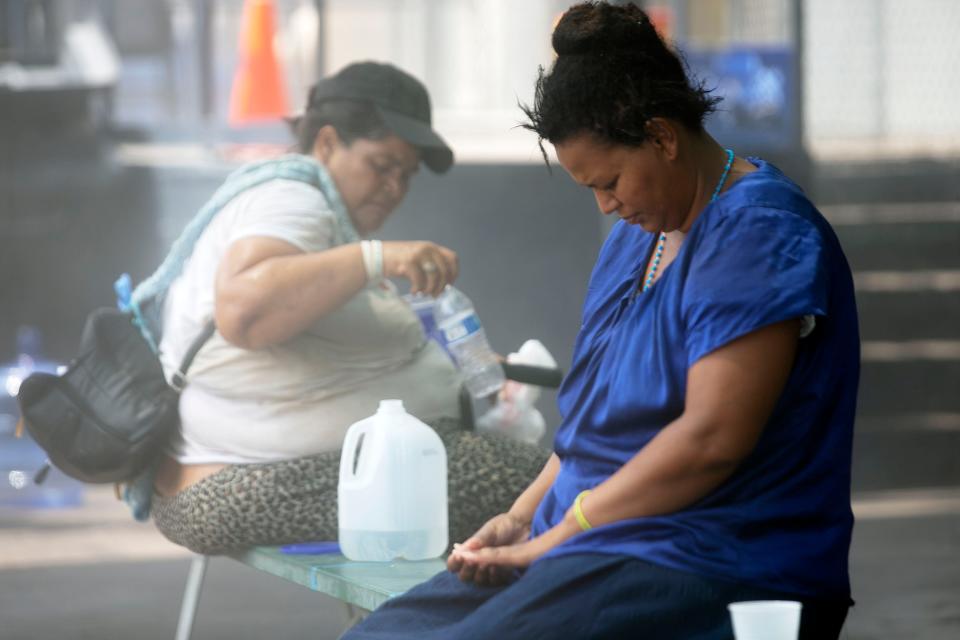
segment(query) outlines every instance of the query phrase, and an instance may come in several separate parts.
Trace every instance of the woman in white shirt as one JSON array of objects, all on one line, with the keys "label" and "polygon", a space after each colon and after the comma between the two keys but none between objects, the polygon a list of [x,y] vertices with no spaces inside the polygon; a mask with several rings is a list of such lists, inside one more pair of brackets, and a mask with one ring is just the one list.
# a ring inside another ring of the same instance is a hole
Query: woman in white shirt
[{"label": "woman in white shirt", "polygon": [[336,538],[336,489],[340,446],[348,425],[373,413],[380,398],[403,398],[407,411],[432,425],[445,441],[449,460],[451,541],[464,539],[489,517],[506,509],[541,468],[548,455],[540,449],[464,430],[458,420],[460,377],[438,344],[425,339],[418,318],[387,279],[407,279],[411,291],[435,295],[458,276],[457,256],[451,249],[426,241],[388,242],[360,240],[380,227],[402,199],[421,162],[438,174],[452,166],[453,153],[431,127],[429,96],[420,81],[390,65],[368,62],[353,64],[313,86],[304,115],[295,122],[300,156],[276,159],[276,163],[295,162],[317,172],[318,184],[278,177],[249,187],[223,207],[204,231],[181,275],[170,287],[164,308],[161,358],[170,376],[195,338],[212,319],[218,329],[196,356],[180,403],[181,433],[162,461],[155,483],[153,518],[164,536],[199,553],[221,553],[248,546]]}]

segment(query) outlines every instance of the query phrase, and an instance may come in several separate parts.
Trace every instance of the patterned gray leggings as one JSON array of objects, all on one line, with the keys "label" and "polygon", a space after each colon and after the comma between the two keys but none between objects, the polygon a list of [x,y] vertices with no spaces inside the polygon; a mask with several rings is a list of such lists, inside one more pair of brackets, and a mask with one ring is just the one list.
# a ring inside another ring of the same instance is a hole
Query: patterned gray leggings
[{"label": "patterned gray leggings", "polygon": [[[275,545],[314,540],[335,540],[337,536],[337,490],[340,453],[336,451],[274,463],[231,465],[170,497],[154,496],[152,514],[157,528],[168,539],[195,552],[209,555],[220,554],[257,545]],[[541,470],[549,456],[549,451],[497,435],[463,430],[456,419],[441,419],[430,423],[444,442],[448,458],[448,499],[451,543],[464,540],[491,517],[506,510]]]}]

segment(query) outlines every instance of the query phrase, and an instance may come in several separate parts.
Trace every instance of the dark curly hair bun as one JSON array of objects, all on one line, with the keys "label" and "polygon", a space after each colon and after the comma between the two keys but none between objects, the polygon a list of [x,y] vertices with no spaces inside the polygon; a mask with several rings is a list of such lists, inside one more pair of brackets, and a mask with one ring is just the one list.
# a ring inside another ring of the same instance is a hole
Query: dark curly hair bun
[{"label": "dark curly hair bun", "polygon": [[614,5],[604,2],[585,2],[572,7],[562,16],[553,33],[552,44],[558,56],[549,72],[541,68],[535,91],[534,104],[520,106],[530,120],[522,126],[537,133],[541,141],[546,140],[556,144],[586,131],[607,142],[638,146],[647,139],[646,123],[653,117],[671,118],[694,131],[701,131],[705,116],[713,110],[719,99],[711,96],[701,83],[691,82],[681,57],[665,43],[645,12],[633,3]]},{"label": "dark curly hair bun", "polygon": [[649,38],[659,38],[647,14],[635,5],[617,6],[604,3],[583,3],[570,8],[562,17],[552,34],[552,46],[558,56],[571,55],[635,54],[639,42]]}]

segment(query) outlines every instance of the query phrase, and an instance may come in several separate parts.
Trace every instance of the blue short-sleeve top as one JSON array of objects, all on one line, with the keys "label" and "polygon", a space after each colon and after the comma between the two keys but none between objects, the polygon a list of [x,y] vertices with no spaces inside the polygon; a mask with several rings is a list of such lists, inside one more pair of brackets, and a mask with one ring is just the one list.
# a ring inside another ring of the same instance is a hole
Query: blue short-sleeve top
[{"label": "blue short-sleeve top", "polygon": [[751,157],[757,170],[740,179],[698,215],[677,256],[650,290],[636,294],[656,236],[621,221],[615,225],[602,249],[590,280],[571,367],[557,398],[562,420],[553,443],[562,465],[534,518],[533,536],[558,523],[579,492],[596,486],[620,468],[683,411],[687,372],[693,363],[735,339],[772,323],[814,315],[815,330],[798,342],[798,353],[787,383],[756,446],[731,477],[699,501],[676,513],[626,520],[597,527],[569,539],[549,554],[619,553],[680,570],[805,596],[844,599],[850,597],[847,560],[853,520],[850,504],[851,445],[859,370],[859,335],[851,272],[833,230],[799,188],[769,163]]}]

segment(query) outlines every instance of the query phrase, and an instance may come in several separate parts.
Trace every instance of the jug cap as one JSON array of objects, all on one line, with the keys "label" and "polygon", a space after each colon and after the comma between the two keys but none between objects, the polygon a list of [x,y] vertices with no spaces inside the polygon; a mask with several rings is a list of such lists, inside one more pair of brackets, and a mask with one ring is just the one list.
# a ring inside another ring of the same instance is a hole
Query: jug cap
[{"label": "jug cap", "polygon": [[381,399],[378,409],[378,412],[400,413],[405,411],[402,400],[398,399]]}]

